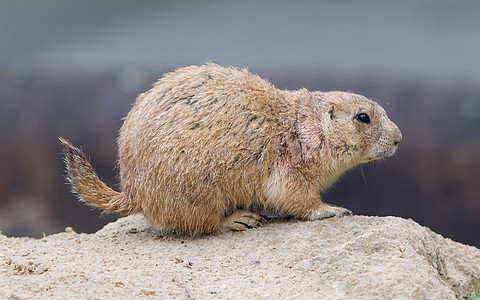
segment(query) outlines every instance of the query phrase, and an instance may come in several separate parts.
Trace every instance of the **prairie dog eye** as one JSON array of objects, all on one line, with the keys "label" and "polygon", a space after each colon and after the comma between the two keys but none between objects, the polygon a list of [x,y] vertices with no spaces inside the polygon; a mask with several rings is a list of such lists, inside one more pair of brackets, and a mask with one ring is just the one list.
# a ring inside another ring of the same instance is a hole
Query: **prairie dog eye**
[{"label": "prairie dog eye", "polygon": [[369,124],[371,121],[369,117],[366,113],[361,113],[357,115],[356,114],[356,119],[361,122],[364,123]]}]

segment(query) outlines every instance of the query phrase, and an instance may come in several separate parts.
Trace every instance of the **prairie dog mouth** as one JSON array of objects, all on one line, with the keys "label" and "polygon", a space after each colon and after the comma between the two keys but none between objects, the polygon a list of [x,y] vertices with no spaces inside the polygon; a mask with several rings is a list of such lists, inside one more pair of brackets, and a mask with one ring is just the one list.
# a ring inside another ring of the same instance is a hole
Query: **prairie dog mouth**
[{"label": "prairie dog mouth", "polygon": [[376,146],[372,148],[367,156],[367,160],[370,161],[374,160],[381,159],[393,156],[398,148],[397,144],[396,146],[391,146],[387,148],[381,148],[377,146]]},{"label": "prairie dog mouth", "polygon": [[389,157],[393,156],[398,148],[398,146],[394,146],[389,149],[390,150],[385,151],[385,157]]}]

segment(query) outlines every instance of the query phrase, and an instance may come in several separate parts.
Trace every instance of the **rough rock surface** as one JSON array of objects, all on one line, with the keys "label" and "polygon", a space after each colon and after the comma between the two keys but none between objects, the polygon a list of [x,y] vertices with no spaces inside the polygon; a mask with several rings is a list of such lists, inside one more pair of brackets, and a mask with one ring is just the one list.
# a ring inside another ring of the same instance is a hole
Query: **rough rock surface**
[{"label": "rough rock surface", "polygon": [[261,228],[193,239],[161,235],[157,229],[153,228],[140,216],[129,216],[109,224],[95,234],[77,234],[70,227],[64,232],[39,239],[0,237],[0,298],[20,299],[27,298],[92,298],[99,299],[151,297],[155,298],[198,299],[212,298],[229,299],[289,299],[293,298],[340,299],[443,299],[467,298],[475,290],[480,292],[480,249],[451,241],[412,221],[394,217],[370,217],[358,216],[330,219],[312,222],[292,221],[268,223]]}]

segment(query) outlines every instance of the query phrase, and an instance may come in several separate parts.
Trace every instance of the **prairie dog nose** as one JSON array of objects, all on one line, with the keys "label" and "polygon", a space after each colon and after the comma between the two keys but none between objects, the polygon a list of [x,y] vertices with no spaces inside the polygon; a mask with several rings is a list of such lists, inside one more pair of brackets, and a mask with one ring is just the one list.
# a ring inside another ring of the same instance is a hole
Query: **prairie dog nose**
[{"label": "prairie dog nose", "polygon": [[402,139],[402,134],[400,130],[396,124],[392,122],[391,121],[393,129],[392,137],[394,146],[398,146]]}]

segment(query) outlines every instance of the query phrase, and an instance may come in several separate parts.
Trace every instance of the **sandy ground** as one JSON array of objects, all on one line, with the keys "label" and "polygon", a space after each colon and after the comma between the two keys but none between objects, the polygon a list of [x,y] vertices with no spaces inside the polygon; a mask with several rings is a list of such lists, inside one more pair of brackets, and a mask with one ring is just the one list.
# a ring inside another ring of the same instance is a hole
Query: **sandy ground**
[{"label": "sandy ground", "polygon": [[109,299],[118,298],[128,299],[144,297],[186,299],[273,299],[309,298],[326,299],[350,298],[361,299],[382,299],[387,298],[420,299],[425,298],[450,299],[471,293],[475,289],[480,290],[480,250],[445,239],[412,221],[391,217],[347,217],[311,222],[294,221],[269,223],[260,228],[193,239],[162,235],[157,229],[153,228],[140,216],[130,216],[109,224],[95,234],[77,234],[70,227],[64,232],[37,239],[0,237],[0,299],[46,298],[62,299],[69,298]]}]

